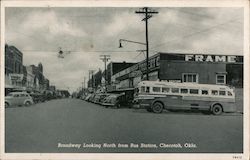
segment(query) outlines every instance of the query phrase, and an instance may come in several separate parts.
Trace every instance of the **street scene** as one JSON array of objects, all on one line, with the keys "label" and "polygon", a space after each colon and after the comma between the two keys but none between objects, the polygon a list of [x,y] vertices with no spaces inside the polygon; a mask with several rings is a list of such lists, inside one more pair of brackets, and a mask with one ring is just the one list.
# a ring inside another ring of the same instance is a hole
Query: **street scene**
[{"label": "street scene", "polygon": [[245,108],[243,95],[244,47],[243,42],[244,8],[236,7],[227,8],[219,7],[137,7],[42,7],[38,8],[26,7],[6,7],[5,12],[5,33],[4,58],[5,62],[4,97],[5,131],[5,153],[12,153],[243,153],[244,132],[243,121]]},{"label": "street scene", "polygon": [[[118,109],[112,108],[106,108],[100,105],[77,99],[69,99],[53,100],[28,107],[17,108],[13,107],[6,110],[6,152],[13,153],[81,153],[103,153],[107,152],[116,153],[146,152],[179,153],[187,152],[208,153],[241,153],[243,144],[242,125],[242,114],[238,113],[229,114],[229,113],[218,116],[205,115],[201,113],[189,112],[166,112],[159,114],[150,113],[142,109],[136,109],[122,108]],[[82,144],[80,148],[65,146],[59,148],[60,144]],[[129,147],[118,147],[118,144],[127,144]],[[139,147],[131,147],[131,143],[139,145]],[[173,146],[169,147],[170,144],[176,145],[180,144],[183,147]],[[157,146],[151,146],[146,144],[152,144]],[[186,143],[191,145],[184,146]],[[101,145],[99,149],[97,144]],[[105,144],[111,144],[106,147]],[[87,147],[84,147],[84,142]],[[142,144],[145,144],[143,148]]]}]

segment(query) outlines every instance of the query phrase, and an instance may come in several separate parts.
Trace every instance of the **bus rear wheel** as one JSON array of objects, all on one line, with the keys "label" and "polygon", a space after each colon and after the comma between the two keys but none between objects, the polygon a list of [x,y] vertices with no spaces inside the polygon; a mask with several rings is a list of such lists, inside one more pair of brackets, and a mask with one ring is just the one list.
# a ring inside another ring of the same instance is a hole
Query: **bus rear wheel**
[{"label": "bus rear wheel", "polygon": [[155,102],[152,107],[152,111],[155,113],[161,113],[163,110],[163,104],[159,102]]},{"label": "bus rear wheel", "polygon": [[222,114],[223,110],[222,106],[218,104],[214,104],[216,105],[213,105],[212,112],[214,115],[218,115]]}]

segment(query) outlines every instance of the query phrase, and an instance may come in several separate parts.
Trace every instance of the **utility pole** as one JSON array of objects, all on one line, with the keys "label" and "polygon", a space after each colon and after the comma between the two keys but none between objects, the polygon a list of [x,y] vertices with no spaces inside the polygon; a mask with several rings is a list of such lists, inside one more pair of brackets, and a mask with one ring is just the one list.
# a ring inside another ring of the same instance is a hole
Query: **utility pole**
[{"label": "utility pole", "polygon": [[84,82],[82,82],[82,95],[83,93],[83,88]]},{"label": "utility pole", "polygon": [[86,88],[85,83],[86,85],[86,77],[84,75],[84,90]]},{"label": "utility pole", "polygon": [[105,73],[105,79],[104,77],[105,81],[105,92],[107,92],[107,65],[106,64],[110,58],[110,55],[100,55],[100,59],[103,60],[104,64],[105,71],[104,69]]},{"label": "utility pole", "polygon": [[[89,81],[91,79],[91,86],[93,89],[94,85],[93,82],[93,78],[94,70],[89,70]],[[90,77],[91,77],[92,78],[90,78]]]},{"label": "utility pole", "polygon": [[146,79],[149,80],[148,71],[149,73],[149,67],[148,69],[149,63],[148,65],[149,61],[149,50],[148,35],[148,19],[152,17],[154,13],[155,14],[159,14],[158,13],[157,11],[152,11],[147,7],[143,7],[145,8],[141,8],[139,11],[135,11],[136,14],[144,14],[145,16],[146,17],[141,20],[144,21],[145,21],[146,33],[146,66],[147,70],[146,75]]}]

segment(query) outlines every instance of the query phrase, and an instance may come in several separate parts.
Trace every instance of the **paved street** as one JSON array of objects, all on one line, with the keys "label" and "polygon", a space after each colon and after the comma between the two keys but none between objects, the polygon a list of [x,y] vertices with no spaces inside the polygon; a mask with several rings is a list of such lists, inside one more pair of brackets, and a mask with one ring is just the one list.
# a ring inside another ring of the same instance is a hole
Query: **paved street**
[{"label": "paved street", "polygon": [[[6,128],[5,132],[6,140],[6,152],[17,152],[21,153],[30,152],[50,153],[67,152],[215,152],[221,152],[242,152],[243,138],[242,132],[243,128],[243,115],[239,113],[229,114],[224,114],[220,116],[206,115],[199,113],[171,112],[165,112],[161,114],[150,113],[142,109],[131,109],[125,108],[117,109],[107,108],[77,99],[60,99],[25,107],[14,107],[6,109]],[[81,144],[80,148],[72,144]],[[129,147],[132,142],[135,148]],[[128,147],[118,144],[128,144]],[[104,143],[110,144],[103,147]],[[137,143],[140,147],[135,147]],[[142,143],[147,144],[141,146]],[[101,148],[97,147],[101,144]]]}]

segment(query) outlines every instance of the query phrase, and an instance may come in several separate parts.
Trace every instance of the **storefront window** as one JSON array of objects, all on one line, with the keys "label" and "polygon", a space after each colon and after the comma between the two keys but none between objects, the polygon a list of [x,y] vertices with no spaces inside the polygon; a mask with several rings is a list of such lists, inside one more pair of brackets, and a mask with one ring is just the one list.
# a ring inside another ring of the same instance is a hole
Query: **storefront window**
[{"label": "storefront window", "polygon": [[216,77],[216,84],[226,84],[226,75],[224,74],[217,74]]},{"label": "storefront window", "polygon": [[182,80],[183,82],[198,83],[198,74],[194,73],[183,73],[183,78],[182,76],[183,79]]}]

